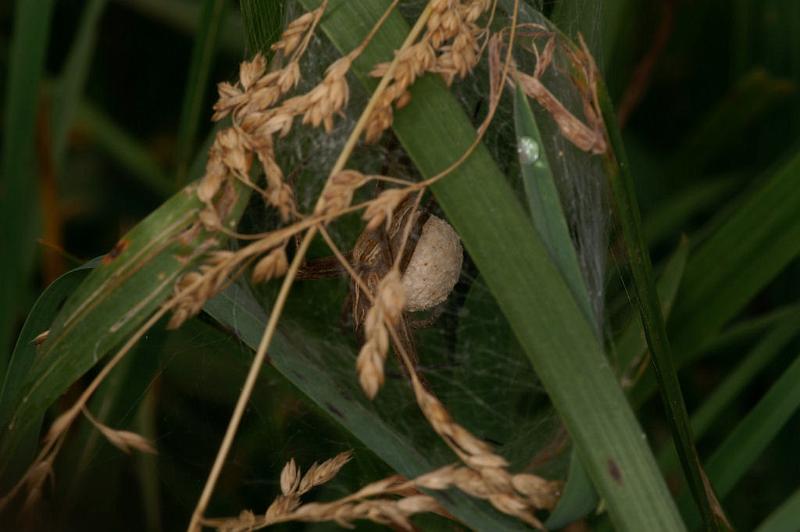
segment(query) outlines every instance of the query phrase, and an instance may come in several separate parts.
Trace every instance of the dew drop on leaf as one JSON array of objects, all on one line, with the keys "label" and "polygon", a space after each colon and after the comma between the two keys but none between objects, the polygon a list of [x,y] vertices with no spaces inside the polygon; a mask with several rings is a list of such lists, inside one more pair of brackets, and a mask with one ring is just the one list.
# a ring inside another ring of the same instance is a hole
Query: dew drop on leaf
[{"label": "dew drop on leaf", "polygon": [[532,164],[538,160],[540,156],[540,149],[538,143],[530,137],[524,136],[519,138],[518,147],[517,148],[520,158],[522,164]]}]

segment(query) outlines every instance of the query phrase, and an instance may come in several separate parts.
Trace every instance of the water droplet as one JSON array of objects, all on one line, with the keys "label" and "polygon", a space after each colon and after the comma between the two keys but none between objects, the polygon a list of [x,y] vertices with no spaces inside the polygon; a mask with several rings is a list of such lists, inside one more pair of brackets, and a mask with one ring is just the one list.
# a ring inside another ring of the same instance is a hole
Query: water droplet
[{"label": "water droplet", "polygon": [[518,144],[518,151],[522,164],[531,164],[537,161],[540,156],[540,148],[537,142],[529,137],[525,136],[520,138]]}]

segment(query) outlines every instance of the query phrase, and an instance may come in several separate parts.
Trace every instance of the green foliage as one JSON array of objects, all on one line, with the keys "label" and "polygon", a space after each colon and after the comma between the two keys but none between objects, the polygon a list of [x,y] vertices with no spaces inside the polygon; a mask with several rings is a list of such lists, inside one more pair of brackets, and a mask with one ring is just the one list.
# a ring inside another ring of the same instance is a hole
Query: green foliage
[{"label": "green foliage", "polygon": [[[736,530],[795,530],[800,508],[795,476],[800,368],[797,349],[800,158],[798,5],[780,0],[738,0],[722,11],[711,0],[644,5],[627,0],[523,1],[522,22],[552,23],[573,41],[582,34],[595,54],[615,103],[630,89],[643,92],[622,134],[615,130],[611,100],[602,102],[616,153],[602,164],[575,149],[560,150],[563,139],[547,112],[514,88],[504,90],[499,137],[505,151],[480,146],[452,175],[432,187],[436,203],[464,239],[470,282],[434,329],[416,332],[422,361],[438,368],[425,374],[458,421],[493,443],[517,471],[525,467],[567,481],[561,501],[546,523],[552,530],[583,518],[591,528],[649,530],[699,526],[700,515],[688,492],[702,493],[701,462]],[[104,361],[169,296],[174,278],[195,265],[194,243],[178,239],[201,207],[188,183],[201,174],[213,129],[208,123],[211,83],[235,78],[240,61],[273,42],[287,20],[320,0],[226,2],[215,0],[86,0],[68,8],[50,0],[20,0],[0,9],[10,35],[0,34],[0,91],[4,93],[0,201],[0,491],[4,494],[30,462],[49,423],[70,403]],[[157,325],[95,394],[88,408],[103,424],[143,434],[158,443],[159,457],[126,456],[108,444],[85,419],[76,426],[56,463],[52,511],[39,517],[69,526],[169,530],[185,527],[265,323],[274,290],[234,284],[207,305],[205,313],[174,333]],[[403,377],[389,378],[375,402],[364,399],[353,372],[354,337],[335,328],[348,283],[298,282],[208,513],[232,515],[244,507],[260,511],[276,492],[281,465],[293,455],[302,466],[352,447],[357,457],[316,500],[331,500],[395,471],[411,477],[455,460],[413,404]],[[475,124],[487,110],[480,83],[455,84],[452,91],[430,75],[414,84],[411,103],[395,115],[394,136],[421,175],[432,176],[460,156],[475,137]],[[580,236],[568,215],[572,199],[559,180],[569,162],[609,184],[611,228],[605,314],[598,323],[581,259]],[[323,51],[302,83],[313,84],[329,59],[352,49],[390,2],[331,0],[320,37]],[[402,41],[416,8],[403,5],[354,66],[351,106],[357,106],[375,83],[366,73]],[[486,530],[523,528],[484,503],[453,490],[441,495],[441,503],[468,528]],[[240,226],[264,229],[263,213],[253,200]],[[291,178],[307,182],[326,166],[304,160]],[[539,148],[536,160],[517,160],[527,137]],[[442,518],[414,521],[427,531],[452,529]],[[529,460],[546,454],[561,440],[556,457],[538,469]],[[496,28],[503,24],[514,0],[500,0]],[[232,219],[238,221],[249,196],[242,191]],[[681,475],[673,440],[688,459]],[[710,529],[710,498],[699,497]],[[656,391],[667,401],[666,411],[650,400]],[[468,363],[453,365],[452,355],[468,352]],[[326,146],[301,147],[319,158]],[[660,452],[655,461],[643,433]]]}]

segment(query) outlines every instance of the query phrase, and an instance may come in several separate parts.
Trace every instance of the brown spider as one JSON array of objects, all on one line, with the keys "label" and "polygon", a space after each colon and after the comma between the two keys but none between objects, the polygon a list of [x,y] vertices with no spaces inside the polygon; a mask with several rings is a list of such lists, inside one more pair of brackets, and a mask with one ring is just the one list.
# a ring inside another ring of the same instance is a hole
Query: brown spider
[{"label": "brown spider", "polygon": [[[415,210],[415,201],[410,196],[395,209],[390,223],[372,231],[365,229],[358,238],[352,251],[344,255],[373,295],[381,280],[391,269],[401,248],[404,230],[409,216],[413,215],[415,219],[399,264],[401,274],[405,273],[413,256],[425,226],[431,217],[427,209]],[[396,326],[397,333],[401,343],[415,365],[418,361],[412,330],[432,325],[441,312],[442,304],[432,306],[433,311],[427,320],[412,320],[410,313],[421,308],[407,308]],[[354,330],[359,342],[363,341],[363,325],[371,305],[369,299],[352,278],[349,284],[349,292],[344,311],[352,316]],[[342,277],[348,275],[336,257],[326,257],[310,261],[299,270],[298,279],[310,280]],[[394,346],[397,353],[399,346]]]}]

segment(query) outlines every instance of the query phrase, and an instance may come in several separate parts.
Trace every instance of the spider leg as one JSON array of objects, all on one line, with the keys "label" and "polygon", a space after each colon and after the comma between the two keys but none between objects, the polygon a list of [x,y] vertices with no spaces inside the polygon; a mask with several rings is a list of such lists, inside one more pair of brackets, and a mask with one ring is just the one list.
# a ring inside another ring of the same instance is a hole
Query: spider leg
[{"label": "spider leg", "polygon": [[340,278],[346,276],[346,272],[335,256],[330,256],[307,261],[299,268],[296,279],[301,280],[315,280]]}]

